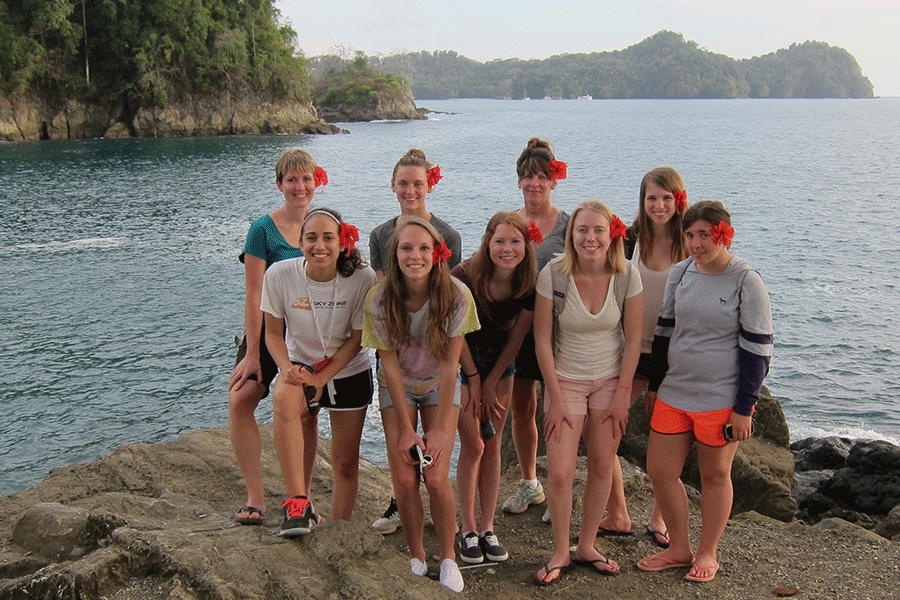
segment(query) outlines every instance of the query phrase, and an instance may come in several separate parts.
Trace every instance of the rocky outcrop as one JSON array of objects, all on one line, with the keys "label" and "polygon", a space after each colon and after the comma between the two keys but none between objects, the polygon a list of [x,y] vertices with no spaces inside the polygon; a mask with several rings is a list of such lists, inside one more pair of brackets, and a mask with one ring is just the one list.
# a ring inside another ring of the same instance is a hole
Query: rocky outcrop
[{"label": "rocky outcrop", "polygon": [[144,137],[210,136],[219,135],[273,133],[342,133],[340,129],[323,121],[312,105],[250,93],[212,96],[193,96],[170,103],[165,108],[141,107],[133,110],[124,104],[89,103],[72,100],[58,105],[34,96],[20,96],[0,98],[0,140],[13,141],[27,140]]},{"label": "rocky outcrop", "polygon": [[[405,540],[399,532],[382,538],[368,524],[383,510],[391,493],[388,470],[362,461],[355,516],[348,522],[330,520],[329,499],[332,479],[327,442],[321,442],[311,492],[319,512],[329,521],[295,541],[276,537],[283,491],[270,428],[263,428],[263,471],[267,512],[263,526],[236,526],[231,517],[244,498],[242,480],[233,458],[227,429],[197,431],[165,444],[123,446],[96,461],[56,469],[35,487],[0,498],[0,600],[204,600],[361,599],[514,598],[547,597],[533,585],[533,575],[552,553],[552,530],[540,521],[545,507],[536,505],[519,516],[497,512],[495,528],[511,556],[507,562],[463,569],[466,588],[461,596],[444,589],[436,580],[435,535],[426,511],[425,544],[430,570],[428,578],[411,574]],[[772,597],[774,589],[798,589],[806,599],[833,600],[848,598],[888,598],[900,585],[900,545],[835,517],[811,527],[796,521],[787,525],[752,511],[734,517],[724,532],[717,559],[723,566],[714,582],[703,588],[719,600]],[[601,578],[582,568],[566,575],[564,583],[553,588],[553,598],[571,600],[598,596],[614,598],[696,598],[700,590],[683,582],[684,569],[643,574],[633,566],[638,559],[658,550],[647,535],[598,538],[596,548],[623,566],[619,577]],[[635,530],[647,524],[653,500],[645,474],[625,464],[625,488]],[[501,477],[499,498],[507,497],[519,476],[514,465]],[[575,476],[575,491],[583,492],[585,460],[581,458]],[[697,495],[690,492],[693,531],[699,529]],[[576,507],[572,533],[577,532],[580,510]]]},{"label": "rocky outcrop", "polygon": [[329,123],[341,122],[360,122],[378,120],[421,120],[428,119],[417,108],[411,95],[391,96],[380,94],[371,101],[367,100],[352,104],[344,103],[332,106],[317,105],[318,114]]},{"label": "rocky outcrop", "polygon": [[844,438],[831,437],[820,439],[811,438],[795,442],[791,448],[796,454],[798,486],[795,494],[798,502],[798,517],[814,523],[822,518],[837,517],[853,522],[891,538],[900,534],[900,456],[900,447],[885,441],[858,440],[854,442]]}]

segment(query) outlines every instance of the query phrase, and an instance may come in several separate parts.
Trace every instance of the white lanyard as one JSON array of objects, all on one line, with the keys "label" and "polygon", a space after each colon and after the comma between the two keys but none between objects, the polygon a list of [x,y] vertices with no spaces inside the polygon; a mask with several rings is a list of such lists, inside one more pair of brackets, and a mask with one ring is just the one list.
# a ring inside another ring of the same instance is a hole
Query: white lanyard
[{"label": "white lanyard", "polygon": [[[337,311],[336,300],[336,296],[339,274],[335,274],[332,292],[331,307],[331,314],[328,332],[328,339],[326,343],[319,324],[315,308],[315,303],[310,292],[309,283],[309,279],[304,271],[304,280],[312,314],[313,322],[323,350],[323,358],[321,362],[317,363],[314,367],[322,366],[314,370],[317,372],[326,366],[331,360],[327,353],[328,347],[331,342],[335,317]],[[336,394],[332,378],[327,383],[327,388],[333,400]]]}]

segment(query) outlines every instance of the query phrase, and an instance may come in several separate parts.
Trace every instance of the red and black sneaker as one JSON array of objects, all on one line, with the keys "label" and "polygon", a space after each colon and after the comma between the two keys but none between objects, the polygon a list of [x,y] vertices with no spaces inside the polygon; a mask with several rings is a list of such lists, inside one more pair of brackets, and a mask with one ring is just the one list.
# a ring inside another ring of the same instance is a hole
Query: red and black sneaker
[{"label": "red and black sneaker", "polygon": [[284,537],[294,537],[300,535],[309,533],[314,526],[318,523],[318,517],[314,511],[310,502],[305,496],[291,497],[283,503],[284,512],[285,516],[278,535]]}]

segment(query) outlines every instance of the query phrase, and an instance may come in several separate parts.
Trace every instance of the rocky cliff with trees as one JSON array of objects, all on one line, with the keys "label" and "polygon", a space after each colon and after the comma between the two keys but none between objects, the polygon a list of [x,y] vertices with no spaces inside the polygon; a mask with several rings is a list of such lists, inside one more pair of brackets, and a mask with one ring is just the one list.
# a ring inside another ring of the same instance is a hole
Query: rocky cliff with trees
[{"label": "rocky cliff with trees", "polygon": [[575,98],[589,95],[596,99],[792,98],[868,98],[873,96],[872,83],[861,74],[860,64],[847,51],[821,42],[809,41],[762,56],[739,60],[705,50],[676,32],[661,31],[639,43],[618,51],[558,55],[541,60],[521,60],[517,58],[479,62],[450,51],[407,53],[371,59],[373,66],[409,82],[415,97],[431,99],[464,98]]},{"label": "rocky cliff with trees", "polygon": [[270,132],[337,132],[315,114],[304,56],[296,49],[296,32],[281,21],[273,0],[55,0],[42,2],[0,0],[0,140],[67,138],[193,135]]}]

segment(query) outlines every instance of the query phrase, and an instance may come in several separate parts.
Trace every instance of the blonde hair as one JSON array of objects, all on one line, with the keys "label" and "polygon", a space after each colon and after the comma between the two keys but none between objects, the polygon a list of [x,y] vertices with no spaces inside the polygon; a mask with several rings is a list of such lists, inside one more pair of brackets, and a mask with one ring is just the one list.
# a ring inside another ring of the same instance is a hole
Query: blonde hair
[{"label": "blonde hair", "polygon": [[316,162],[312,156],[304,150],[297,148],[288,148],[283,151],[275,165],[276,179],[277,184],[281,184],[283,179],[284,174],[293,169],[298,168],[302,171],[308,173],[314,173],[317,166]]},{"label": "blonde hair", "polygon": [[[606,204],[598,200],[587,200],[580,203],[573,211],[569,220],[566,233],[564,253],[554,260],[561,272],[566,275],[578,273],[578,260],[573,238],[575,222],[581,211],[590,210],[600,214],[611,225],[613,217],[613,213]],[[611,273],[620,273],[626,271],[626,261],[624,255],[624,238],[612,238],[606,256],[606,268]]]},{"label": "blonde hair", "polygon": [[[428,221],[414,216],[401,216],[397,218],[396,228],[390,240],[390,252],[384,286],[383,298],[385,309],[384,319],[389,341],[397,348],[408,346],[411,340],[410,331],[410,315],[404,304],[409,295],[397,256],[400,234],[406,227],[415,226],[423,228],[431,237],[434,247],[443,242],[441,235]],[[433,266],[428,277],[429,314],[427,332],[429,349],[435,358],[441,361],[446,354],[450,338],[448,329],[456,304],[460,299],[460,291],[451,279],[447,266],[442,263]]]}]

